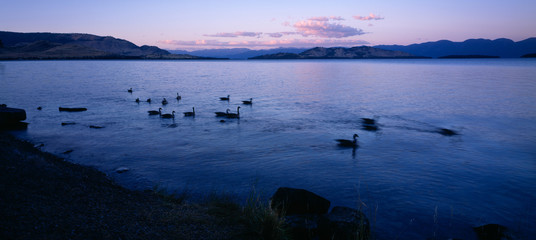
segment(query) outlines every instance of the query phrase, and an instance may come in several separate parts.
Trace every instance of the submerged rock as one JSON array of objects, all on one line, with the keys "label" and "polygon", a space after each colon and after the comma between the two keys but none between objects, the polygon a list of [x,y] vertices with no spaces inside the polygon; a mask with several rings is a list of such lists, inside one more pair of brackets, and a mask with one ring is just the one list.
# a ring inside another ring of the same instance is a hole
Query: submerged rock
[{"label": "submerged rock", "polygon": [[91,125],[90,124],[89,128],[99,129],[104,128],[103,126]]},{"label": "submerged rock", "polygon": [[325,214],[328,212],[330,205],[330,201],[318,195],[309,191],[303,189],[299,189],[284,187],[280,187],[274,194],[272,197],[270,207],[279,215],[314,214]]},{"label": "submerged rock", "polygon": [[130,170],[129,168],[125,167],[120,167],[115,170],[117,173],[123,173]]},{"label": "submerged rock", "polygon": [[[504,234],[507,230],[507,228],[498,224],[488,224],[477,227],[472,228],[476,233],[477,235],[479,240],[500,240],[504,238],[502,237],[508,237]],[[509,239],[511,238],[507,238],[505,239]]]},{"label": "submerged rock", "polygon": [[441,128],[436,131],[437,132],[442,135],[447,136],[451,136],[458,135],[458,133],[456,131],[444,128]]}]

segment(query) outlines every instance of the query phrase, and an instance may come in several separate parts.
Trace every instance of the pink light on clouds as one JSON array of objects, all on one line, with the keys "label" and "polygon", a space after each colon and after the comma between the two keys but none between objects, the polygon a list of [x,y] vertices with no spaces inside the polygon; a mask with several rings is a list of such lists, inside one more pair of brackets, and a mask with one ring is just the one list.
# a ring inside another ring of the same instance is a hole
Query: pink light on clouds
[{"label": "pink light on clouds", "polygon": [[353,16],[354,19],[359,20],[365,21],[372,20],[383,20],[384,18],[385,17],[376,16],[375,14],[371,13],[370,12],[369,16]]},{"label": "pink light on clouds", "polygon": [[313,36],[325,38],[341,38],[353,36],[365,34],[361,29],[359,29],[335,23],[331,23],[327,21],[306,20],[297,22],[293,25],[298,33],[306,37]]},{"label": "pink light on clouds", "polygon": [[308,20],[317,21],[325,21],[334,20],[341,21],[345,19],[339,16],[331,16],[329,17],[313,17],[308,19]]},{"label": "pink light on clouds", "polygon": [[255,37],[259,38],[262,34],[262,32],[252,32],[236,31],[238,32],[230,33],[218,33],[214,34],[206,35],[203,36],[214,37],[232,37],[230,38],[239,37]]},{"label": "pink light on clouds", "polygon": [[346,40],[338,39],[286,39],[284,40],[251,41],[229,41],[207,40],[186,41],[176,40],[167,40],[159,41],[159,43],[176,46],[176,48],[199,49],[214,48],[231,47],[229,48],[243,47],[255,49],[256,48],[270,48],[285,47],[308,48],[321,46],[322,47],[351,47],[361,45],[370,44],[364,40],[352,39],[344,39]]}]

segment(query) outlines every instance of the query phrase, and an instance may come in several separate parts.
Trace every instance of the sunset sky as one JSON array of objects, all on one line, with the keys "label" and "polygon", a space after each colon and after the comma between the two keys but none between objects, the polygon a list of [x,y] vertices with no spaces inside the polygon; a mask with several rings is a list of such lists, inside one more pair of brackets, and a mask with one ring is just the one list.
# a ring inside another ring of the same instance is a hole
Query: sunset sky
[{"label": "sunset sky", "polygon": [[445,39],[455,41],[461,41],[472,38],[485,38],[489,39],[508,38],[517,41],[536,36],[536,0],[470,0],[431,1],[427,0],[392,0],[362,1],[358,0],[312,1],[273,0],[269,1],[237,0],[166,1],[162,0],[148,1],[109,1],[95,0],[89,1],[67,0],[17,0],[13,1],[2,1],[0,9],[0,31],[74,33],[86,33],[104,36],[111,36],[128,40],[138,45],[152,45],[171,50],[180,49],[184,50],[245,47],[253,49],[285,47],[345,46],[391,44],[405,45]]}]

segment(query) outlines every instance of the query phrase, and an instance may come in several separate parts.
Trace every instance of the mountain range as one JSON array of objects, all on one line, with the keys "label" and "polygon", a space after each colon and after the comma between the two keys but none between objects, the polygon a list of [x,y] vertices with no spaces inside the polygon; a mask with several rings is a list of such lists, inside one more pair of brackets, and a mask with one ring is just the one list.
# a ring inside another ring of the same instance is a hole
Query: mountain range
[{"label": "mountain range", "polygon": [[[400,51],[408,53],[415,56],[420,56],[437,58],[444,57],[485,57],[518,58],[524,55],[532,54],[536,54],[536,38],[529,38],[525,40],[516,42],[509,39],[501,38],[496,40],[482,39],[471,39],[461,42],[456,42],[445,40],[407,45],[377,45],[372,47],[387,50]],[[291,54],[299,54],[310,49],[304,48],[282,48],[258,50],[252,50],[245,48],[234,48],[232,49],[211,49],[191,51],[177,50],[169,50],[173,53],[189,54],[198,56],[237,59],[245,59],[252,58],[263,55],[278,54],[283,58],[294,58]]]},{"label": "mountain range", "polygon": [[100,36],[88,34],[72,33],[68,34],[52,33],[24,33],[0,31],[0,60],[21,59],[251,59],[301,59],[320,58],[324,59],[335,58],[414,58],[418,56],[440,58],[445,57],[449,58],[498,57],[506,58],[531,57],[536,56],[536,38],[529,38],[525,40],[516,42],[509,39],[502,38],[494,40],[484,39],[471,39],[461,42],[454,42],[446,40],[407,45],[379,45],[371,47],[360,47],[344,48],[340,47],[330,48],[323,48],[319,47],[310,49],[302,48],[284,48],[253,50],[245,48],[223,49],[211,49],[191,51],[177,50],[166,50],[153,46],[138,46],[129,41],[108,36]]},{"label": "mountain range", "polygon": [[167,51],[154,46],[138,46],[128,41],[108,36],[105,37],[88,34],[80,34],[76,33],[70,34],[46,33],[23,33],[0,31],[0,59],[100,59],[206,59],[202,57],[193,56],[186,54],[172,54]]},{"label": "mountain range", "polygon": [[423,58],[405,52],[399,51],[386,50],[378,48],[363,46],[359,47],[345,48],[340,47],[328,48],[318,47],[307,50],[302,52],[298,54],[292,53],[281,53],[271,54],[254,57],[248,59],[367,59],[390,58]]}]

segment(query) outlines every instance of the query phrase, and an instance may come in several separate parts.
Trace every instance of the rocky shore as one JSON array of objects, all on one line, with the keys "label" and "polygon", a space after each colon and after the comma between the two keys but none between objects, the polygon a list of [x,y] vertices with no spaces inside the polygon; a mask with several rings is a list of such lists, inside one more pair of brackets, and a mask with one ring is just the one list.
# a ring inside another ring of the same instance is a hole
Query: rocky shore
[{"label": "rocky shore", "polygon": [[247,227],[241,216],[242,212],[238,205],[205,202],[207,203],[193,203],[183,202],[164,197],[156,191],[146,191],[142,192],[126,189],[114,183],[104,174],[92,168],[70,163],[54,155],[40,151],[30,143],[19,140],[5,132],[0,132],[0,213],[0,239],[255,239],[254,235],[249,237]]}]

